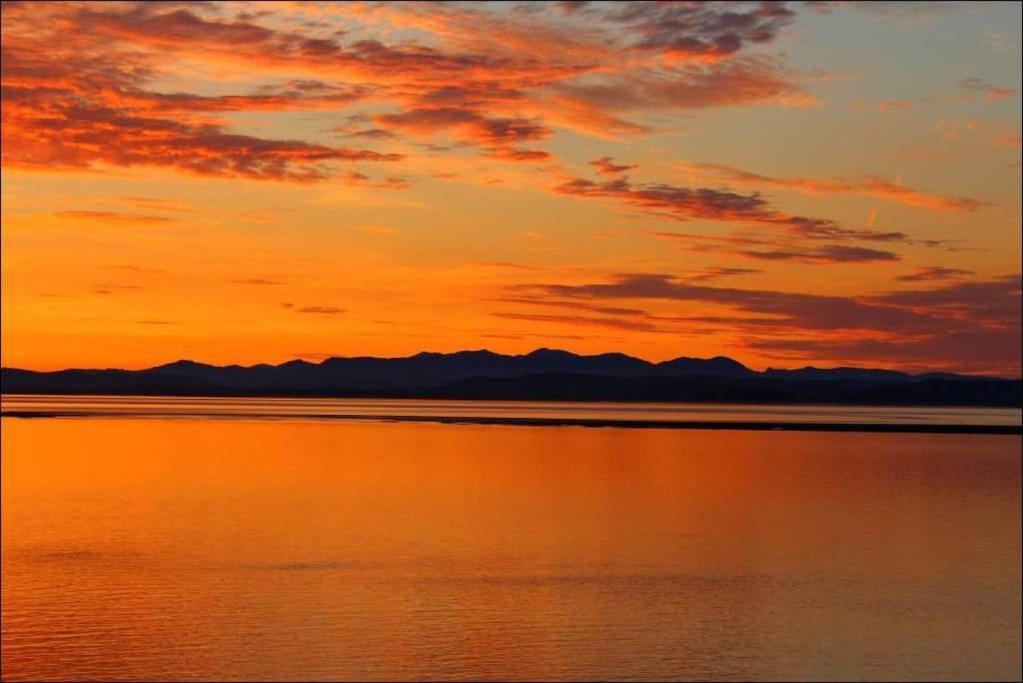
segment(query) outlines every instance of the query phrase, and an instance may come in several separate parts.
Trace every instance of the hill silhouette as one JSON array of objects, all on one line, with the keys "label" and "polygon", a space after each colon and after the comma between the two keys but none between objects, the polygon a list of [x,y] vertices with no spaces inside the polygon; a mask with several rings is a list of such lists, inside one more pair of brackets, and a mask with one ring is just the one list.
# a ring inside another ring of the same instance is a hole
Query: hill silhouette
[{"label": "hill silhouette", "polygon": [[215,366],[186,359],[142,370],[104,369],[72,369],[48,372],[0,368],[0,391],[11,393],[266,396],[397,397],[542,400],[711,401],[738,403],[833,403],[891,405],[1020,406],[1023,386],[1019,380],[944,373],[913,374],[889,370],[845,367],[753,370],[724,355],[707,359],[683,357],[656,363],[619,353],[580,355],[562,350],[542,348],[524,355],[507,355],[481,350],[440,353],[424,352],[401,358],[334,357],[315,363],[297,359],[277,365]]}]

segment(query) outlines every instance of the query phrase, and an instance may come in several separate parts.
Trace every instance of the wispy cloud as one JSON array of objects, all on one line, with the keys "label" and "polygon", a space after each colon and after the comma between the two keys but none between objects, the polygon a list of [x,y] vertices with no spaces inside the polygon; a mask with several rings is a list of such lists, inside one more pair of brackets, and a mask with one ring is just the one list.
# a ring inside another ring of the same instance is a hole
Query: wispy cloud
[{"label": "wispy cloud", "polygon": [[897,276],[896,280],[907,282],[921,282],[954,279],[960,279],[966,276],[974,274],[973,271],[964,269],[932,266],[918,268],[913,272]]},{"label": "wispy cloud", "polygon": [[[803,357],[850,358],[842,352],[858,349],[859,356],[898,362],[913,356],[911,349],[915,343],[923,350],[916,360],[936,366],[980,367],[976,360],[979,352],[984,358],[983,367],[1019,368],[1021,281],[1020,275],[948,284],[930,289],[912,289],[849,297],[757,289],[745,289],[691,284],[669,274],[620,274],[605,282],[576,284],[536,283],[509,287],[510,295],[523,302],[560,300],[569,303],[595,303],[601,307],[612,301],[662,301],[683,305],[700,303],[732,312],[716,316],[701,316],[707,324],[725,325],[735,333],[752,335],[744,344],[760,350],[785,349],[802,353]],[[643,317],[638,324],[650,324]]]},{"label": "wispy cloud", "polygon": [[347,310],[332,306],[301,306],[289,304],[284,304],[284,306],[298,313],[309,314],[314,314],[331,316],[343,314]]},{"label": "wispy cloud", "polygon": [[604,157],[587,163],[592,166],[601,174],[612,176],[625,173],[639,167],[636,165],[631,165],[615,164],[611,157]]},{"label": "wispy cloud", "polygon": [[999,86],[990,83],[980,78],[973,77],[964,79],[959,82],[960,87],[972,94],[983,96],[986,101],[991,102],[998,102],[1018,94],[1018,90],[1014,88]]},{"label": "wispy cloud", "polygon": [[920,208],[944,211],[975,211],[986,206],[990,206],[990,202],[974,198],[943,195],[916,189],[904,185],[899,177],[895,182],[876,176],[869,176],[856,179],[835,178],[773,177],[721,164],[677,162],[677,167],[687,175],[704,181],[719,182],[734,186],[792,191],[804,194],[822,196],[852,194],[872,197]]},{"label": "wispy cloud", "polygon": [[261,286],[276,286],[286,284],[285,282],[279,280],[268,278],[254,277],[252,278],[242,278],[231,280],[232,283],[237,284]]},{"label": "wispy cloud", "polygon": [[162,224],[170,222],[175,219],[157,215],[124,213],[107,211],[77,210],[59,211],[52,216],[63,221],[86,222],[93,224],[122,225],[135,225]]}]

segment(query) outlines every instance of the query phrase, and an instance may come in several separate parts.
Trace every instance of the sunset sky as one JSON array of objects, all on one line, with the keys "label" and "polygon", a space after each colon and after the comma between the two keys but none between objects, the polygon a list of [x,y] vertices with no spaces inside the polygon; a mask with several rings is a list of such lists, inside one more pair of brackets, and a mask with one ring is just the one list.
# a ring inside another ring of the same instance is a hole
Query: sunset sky
[{"label": "sunset sky", "polygon": [[145,367],[183,358],[222,364],[486,348],[510,354],[547,346],[585,353],[620,351],[652,360],[726,354],[754,367],[856,365],[1020,375],[1020,3],[370,3],[3,3],[2,364],[22,368]]}]

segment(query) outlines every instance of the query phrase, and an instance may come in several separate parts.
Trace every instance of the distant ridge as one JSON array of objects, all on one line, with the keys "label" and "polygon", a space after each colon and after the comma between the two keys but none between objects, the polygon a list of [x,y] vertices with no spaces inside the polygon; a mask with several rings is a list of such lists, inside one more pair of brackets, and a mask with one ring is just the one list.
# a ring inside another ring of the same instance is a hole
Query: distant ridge
[{"label": "distant ridge", "polygon": [[581,355],[558,349],[540,348],[523,355],[502,355],[485,349],[444,353],[424,352],[400,358],[332,357],[316,363],[297,359],[276,365],[265,364],[216,366],[184,359],[142,370],[100,369],[73,369],[51,372],[40,372],[10,368],[0,369],[0,391],[7,393],[313,396],[366,396],[552,400],[624,400],[819,403],[1020,406],[1023,386],[1019,380],[941,373],[911,374],[890,370],[848,367],[752,370],[736,360],[721,355],[707,359],[682,357],[655,363],[620,353]]}]

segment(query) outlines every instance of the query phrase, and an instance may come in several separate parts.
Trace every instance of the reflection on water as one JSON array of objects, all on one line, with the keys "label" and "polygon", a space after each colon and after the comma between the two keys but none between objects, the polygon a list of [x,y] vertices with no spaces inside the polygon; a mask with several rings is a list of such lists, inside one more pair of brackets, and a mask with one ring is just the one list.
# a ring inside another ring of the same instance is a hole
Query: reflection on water
[{"label": "reflection on water", "polygon": [[6,395],[0,400],[4,414],[26,413],[48,415],[103,416],[151,416],[353,418],[379,419],[430,418],[453,420],[503,419],[578,420],[634,422],[705,422],[802,423],[1007,425],[1019,427],[1023,418],[1020,408],[902,407],[816,405],[757,405],[631,402],[495,401],[481,400],[262,398],[34,395]]},{"label": "reflection on water", "polygon": [[637,430],[343,422],[78,419],[3,421],[3,679],[19,679],[674,679],[1019,679],[1020,665],[1020,436],[1000,436]]}]

